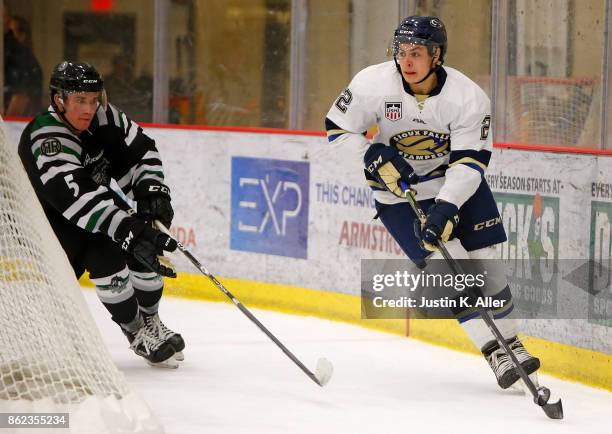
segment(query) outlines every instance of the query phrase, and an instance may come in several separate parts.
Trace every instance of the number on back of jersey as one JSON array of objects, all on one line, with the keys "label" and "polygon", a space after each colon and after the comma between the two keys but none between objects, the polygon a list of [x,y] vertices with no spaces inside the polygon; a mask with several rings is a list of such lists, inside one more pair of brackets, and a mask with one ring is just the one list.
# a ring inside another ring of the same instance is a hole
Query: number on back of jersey
[{"label": "number on back of jersey", "polygon": [[486,140],[488,136],[490,128],[491,122],[491,117],[490,115],[486,115],[483,120],[482,122],[481,131],[481,140]]},{"label": "number on back of jersey", "polygon": [[351,102],[353,98],[352,94],[348,88],[346,88],[341,94],[338,98],[335,103],[335,105],[341,112],[346,113],[347,109],[347,107]]}]

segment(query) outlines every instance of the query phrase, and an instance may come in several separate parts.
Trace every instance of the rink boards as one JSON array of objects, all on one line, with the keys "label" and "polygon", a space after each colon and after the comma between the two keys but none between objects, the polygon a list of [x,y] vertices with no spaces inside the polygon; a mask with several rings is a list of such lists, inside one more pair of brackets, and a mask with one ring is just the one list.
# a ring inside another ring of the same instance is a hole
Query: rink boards
[{"label": "rink boards", "polygon": [[[284,134],[266,132],[193,129],[147,128],[147,132],[156,140],[162,156],[168,184],[171,188],[175,213],[172,231],[215,275],[222,276],[227,286],[244,304],[356,323],[426,340],[466,351],[475,351],[453,320],[361,320],[360,291],[360,259],[401,259],[403,254],[380,222],[372,219],[375,213],[371,193],[350,155],[329,146],[324,136]],[[494,192],[513,246],[505,251],[520,255],[521,247],[537,245],[550,257],[566,259],[587,258],[609,264],[612,210],[612,158],[591,155],[561,154],[496,149],[486,176]],[[529,337],[524,344],[542,357],[544,369],[556,375],[612,389],[612,328],[594,322],[586,314],[582,319],[525,321],[522,329]],[[199,299],[222,299],[222,294],[198,275],[188,262],[178,259],[180,275],[176,281],[167,281],[168,293]],[[11,135],[17,139],[24,123],[7,122]]]}]

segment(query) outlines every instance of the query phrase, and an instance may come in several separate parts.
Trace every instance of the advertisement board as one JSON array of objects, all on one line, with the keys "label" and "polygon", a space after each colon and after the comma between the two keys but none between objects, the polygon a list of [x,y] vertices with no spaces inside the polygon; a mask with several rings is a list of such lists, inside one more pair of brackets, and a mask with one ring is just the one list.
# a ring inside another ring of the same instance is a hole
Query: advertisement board
[{"label": "advertisement board", "polygon": [[[362,259],[403,259],[403,253],[380,221],[374,219],[375,211],[371,191],[365,183],[362,169],[349,150],[330,147],[324,136],[145,127],[146,132],[155,139],[161,154],[175,212],[172,233],[217,275],[353,295],[360,294],[360,265]],[[597,314],[612,308],[610,277],[612,202],[612,158],[587,155],[546,153],[495,149],[486,177],[495,195],[509,241],[498,246],[498,256],[509,261],[530,258],[544,260],[538,276],[517,273],[511,285],[517,299],[546,299],[546,267],[565,259],[590,259],[601,266],[586,277],[599,288],[596,300],[586,284],[564,278],[558,296],[577,291],[584,296],[584,308],[592,313],[586,318],[534,320],[525,321],[522,328],[529,335],[612,354],[612,329],[609,323],[599,320]],[[25,123],[7,122],[9,133],[16,143]],[[179,271],[195,272],[189,262],[178,259]]]}]

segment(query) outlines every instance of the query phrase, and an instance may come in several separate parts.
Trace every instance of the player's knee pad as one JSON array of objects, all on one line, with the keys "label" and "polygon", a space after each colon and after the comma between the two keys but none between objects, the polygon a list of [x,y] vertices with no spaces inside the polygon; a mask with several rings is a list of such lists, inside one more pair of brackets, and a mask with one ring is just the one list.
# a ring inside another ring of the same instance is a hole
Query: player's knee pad
[{"label": "player's knee pad", "polygon": [[116,273],[103,277],[92,277],[91,280],[96,287],[96,293],[101,301],[106,304],[118,304],[128,299],[134,295],[134,290],[131,282],[130,281],[130,273],[128,268],[124,267],[123,269]]},{"label": "player's knee pad", "polygon": [[496,245],[490,246],[474,250],[469,252],[469,257],[473,259],[482,260],[494,260],[499,259],[497,250]]},{"label": "player's knee pad", "polygon": [[483,248],[469,252],[470,262],[475,270],[482,273],[486,273],[485,284],[481,289],[484,296],[494,296],[505,291],[511,296],[506,275],[506,269],[502,262],[497,257],[496,250],[494,246]]},{"label": "player's knee pad", "polygon": [[[497,260],[495,247],[488,247],[468,252],[464,250],[461,244],[456,239],[452,242],[447,243],[449,252],[453,258],[459,260],[465,272],[474,276],[474,281],[478,274],[484,285],[475,287],[477,295],[483,295],[486,306],[480,306],[489,309],[496,320],[506,317],[513,309],[512,297],[505,272],[505,268],[501,262]],[[477,299],[472,299],[471,307],[463,307],[452,310],[458,321],[462,323],[479,316],[475,304]],[[464,290],[459,296],[468,295]]]},{"label": "player's knee pad", "polygon": [[162,290],[164,282],[162,276],[154,272],[144,271],[136,271],[130,270],[130,276],[132,284],[135,288],[141,291],[150,292]]},{"label": "player's knee pad", "polygon": [[485,286],[481,289],[482,301],[485,305],[478,306],[476,303],[477,298],[470,296],[470,307],[464,307],[453,310],[456,318],[461,324],[479,316],[478,308],[483,308],[490,311],[495,319],[501,319],[507,317],[514,309],[512,297],[509,286],[506,284],[503,288],[495,290],[486,286],[489,278],[485,278]]},{"label": "player's knee pad", "polygon": [[[513,311],[512,295],[510,291],[503,264],[498,260],[495,246],[491,246],[469,252],[473,269],[482,272],[486,271],[485,284],[481,289],[481,294],[496,302],[502,303],[501,307],[489,308],[500,332],[505,339],[509,339],[517,335],[518,329],[518,321],[507,316]],[[466,332],[477,347],[481,350],[489,342],[494,339],[485,322],[475,310],[471,309],[460,313],[457,318]]]}]

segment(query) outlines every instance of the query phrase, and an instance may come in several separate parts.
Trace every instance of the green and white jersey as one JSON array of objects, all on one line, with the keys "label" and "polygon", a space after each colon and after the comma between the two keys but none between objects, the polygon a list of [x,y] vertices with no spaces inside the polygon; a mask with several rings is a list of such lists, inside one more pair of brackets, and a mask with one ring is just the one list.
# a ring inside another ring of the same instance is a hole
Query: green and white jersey
[{"label": "green and white jersey", "polygon": [[109,103],[106,110],[99,106],[89,129],[77,135],[66,125],[52,107],[32,120],[23,131],[19,145],[19,154],[36,193],[46,213],[58,213],[82,229],[94,233],[103,233],[114,239],[115,231],[121,222],[128,217],[129,206],[113,191],[109,188],[111,179],[115,180],[125,195],[134,200],[134,188],[144,180],[153,180],[163,183],[164,177],[161,159],[153,140],[144,134],[141,127]]}]

